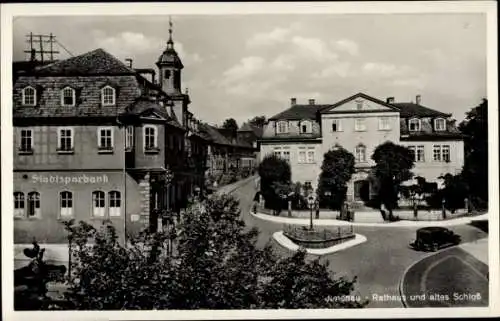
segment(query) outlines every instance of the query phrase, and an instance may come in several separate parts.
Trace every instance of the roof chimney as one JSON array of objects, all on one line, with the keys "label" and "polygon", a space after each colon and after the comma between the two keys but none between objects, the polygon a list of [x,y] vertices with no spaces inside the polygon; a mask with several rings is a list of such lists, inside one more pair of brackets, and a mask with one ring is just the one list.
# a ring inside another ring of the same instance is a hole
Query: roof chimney
[{"label": "roof chimney", "polygon": [[36,51],[35,49],[31,49],[31,53],[30,60],[32,62],[36,61]]},{"label": "roof chimney", "polygon": [[390,104],[394,103],[395,99],[394,97],[388,97],[386,100],[387,103]]},{"label": "roof chimney", "polygon": [[132,68],[133,64],[133,60],[130,58],[126,58],[125,61],[129,63],[129,67]]},{"label": "roof chimney", "polygon": [[421,101],[421,95],[417,95],[416,98],[416,104],[419,105],[420,105]]},{"label": "roof chimney", "polygon": [[309,105],[315,105],[315,99],[309,99]]},{"label": "roof chimney", "polygon": [[291,106],[292,106],[296,105],[297,101],[297,99],[295,98],[291,98]]}]

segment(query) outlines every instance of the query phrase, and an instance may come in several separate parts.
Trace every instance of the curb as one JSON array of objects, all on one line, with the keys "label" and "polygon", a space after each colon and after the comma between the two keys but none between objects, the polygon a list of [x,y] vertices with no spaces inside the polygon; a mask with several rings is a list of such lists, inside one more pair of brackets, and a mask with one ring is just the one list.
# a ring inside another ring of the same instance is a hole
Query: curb
[{"label": "curb", "polygon": [[[361,244],[367,241],[367,238],[363,235],[359,234],[355,234],[355,239],[351,240],[323,249],[319,249],[305,248],[307,254],[319,256],[327,255],[342,251]],[[285,236],[284,237],[283,231],[274,232],[272,237],[274,241],[284,248],[290,251],[296,252],[300,248]],[[282,243],[283,240],[278,240],[282,237],[294,245],[294,248],[289,247]],[[318,253],[324,251],[326,253]]]},{"label": "curb", "polygon": [[[453,220],[441,221],[402,221],[378,223],[363,223],[349,222],[331,219],[315,219],[316,225],[323,226],[345,226],[350,225],[355,226],[388,227],[409,228],[414,227],[441,226],[452,226],[465,225],[477,220],[488,220],[487,214],[482,214],[486,217],[477,216],[479,217],[472,217],[466,220],[459,218]],[[260,213],[254,213],[250,211],[251,216],[258,219],[279,224],[302,225],[309,225],[309,219],[298,218],[278,217]]]},{"label": "curb", "polygon": [[[230,194],[234,192],[237,189],[244,185],[249,181],[256,178],[255,175],[253,176],[251,176],[237,182],[233,183],[235,185],[231,187],[231,188],[224,192],[224,194]],[[220,188],[222,189],[226,187],[228,186],[224,186]],[[216,191],[216,193],[220,193],[220,189],[219,191]]]}]

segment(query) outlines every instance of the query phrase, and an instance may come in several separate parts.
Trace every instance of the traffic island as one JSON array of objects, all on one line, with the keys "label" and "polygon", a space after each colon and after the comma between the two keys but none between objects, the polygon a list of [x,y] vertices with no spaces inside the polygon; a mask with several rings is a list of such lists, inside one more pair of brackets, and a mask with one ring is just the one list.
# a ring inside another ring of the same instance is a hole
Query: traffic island
[{"label": "traffic island", "polygon": [[308,254],[319,255],[324,255],[329,254],[346,249],[364,242],[368,239],[362,235],[353,233],[352,226],[348,226],[338,227],[333,230],[326,229],[318,230],[309,230],[304,226],[300,227],[292,226],[287,226],[284,231],[278,231],[273,234],[273,239],[279,244],[285,248],[292,251],[297,251],[302,247]]}]

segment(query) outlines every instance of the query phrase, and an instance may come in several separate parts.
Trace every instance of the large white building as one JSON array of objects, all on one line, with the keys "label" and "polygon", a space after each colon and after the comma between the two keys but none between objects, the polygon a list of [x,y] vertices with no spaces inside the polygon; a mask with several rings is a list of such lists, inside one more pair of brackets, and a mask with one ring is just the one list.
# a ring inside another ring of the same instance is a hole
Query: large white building
[{"label": "large white building", "polygon": [[323,157],[326,152],[337,145],[341,146],[352,153],[356,160],[356,172],[348,185],[347,199],[358,201],[368,199],[373,191],[370,187],[370,170],[375,164],[371,157],[376,147],[387,141],[406,146],[414,151],[415,165],[412,171],[417,176],[423,177],[429,182],[436,182],[438,177],[447,173],[456,174],[461,171],[464,160],[464,151],[463,138],[450,114],[444,113],[422,106],[420,96],[416,96],[416,103],[398,103],[391,97],[384,101],[359,93],[333,104],[316,104],[312,98],[307,104],[298,104],[295,98],[291,98],[291,106],[284,111],[270,118],[265,128],[261,142],[261,158],[273,153],[289,161],[292,173],[292,181],[310,185],[317,188]]}]

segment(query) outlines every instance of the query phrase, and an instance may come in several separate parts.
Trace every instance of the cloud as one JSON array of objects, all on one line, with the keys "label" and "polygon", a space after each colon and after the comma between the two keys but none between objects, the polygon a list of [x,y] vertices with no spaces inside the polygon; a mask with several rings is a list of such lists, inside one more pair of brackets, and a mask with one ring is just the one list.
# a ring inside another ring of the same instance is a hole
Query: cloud
[{"label": "cloud", "polygon": [[119,57],[128,56],[132,55],[134,53],[144,53],[156,50],[158,52],[160,52],[163,42],[162,40],[158,38],[145,36],[144,34],[136,32],[125,31],[113,36],[106,36],[103,32],[98,30],[95,33],[96,42],[97,46],[102,48]]},{"label": "cloud", "polygon": [[247,42],[247,46],[252,47],[266,46],[284,42],[286,41],[288,36],[291,32],[291,28],[284,28],[278,27],[269,32],[258,33],[251,37]]},{"label": "cloud", "polygon": [[401,65],[397,65],[389,63],[379,62],[368,62],[363,65],[362,69],[364,73],[372,76],[385,77],[395,77],[408,75],[414,73],[414,69],[412,67]]},{"label": "cloud", "polygon": [[264,58],[256,56],[243,57],[238,64],[225,71],[222,75],[226,77],[225,82],[231,82],[235,81],[251,76],[262,69],[264,66]]},{"label": "cloud", "polygon": [[296,69],[296,64],[295,66],[296,58],[294,55],[290,54],[281,54],[272,61],[270,65],[273,68],[277,70],[290,71]]},{"label": "cloud", "polygon": [[341,39],[336,41],[335,42],[334,40],[333,45],[337,50],[346,52],[353,56],[357,56],[359,53],[359,47],[357,43],[351,40],[345,39]]},{"label": "cloud", "polygon": [[333,77],[339,77],[343,78],[355,76],[355,72],[352,68],[350,62],[344,61],[343,62],[339,61],[332,64],[326,68],[312,74],[312,77],[316,79],[325,79]]},{"label": "cloud", "polygon": [[300,36],[296,36],[292,38],[292,43],[298,47],[302,52],[302,53],[307,55],[311,58],[316,59],[319,61],[324,61],[336,59],[339,56],[334,52],[332,51],[324,41],[318,38],[308,38]]}]

